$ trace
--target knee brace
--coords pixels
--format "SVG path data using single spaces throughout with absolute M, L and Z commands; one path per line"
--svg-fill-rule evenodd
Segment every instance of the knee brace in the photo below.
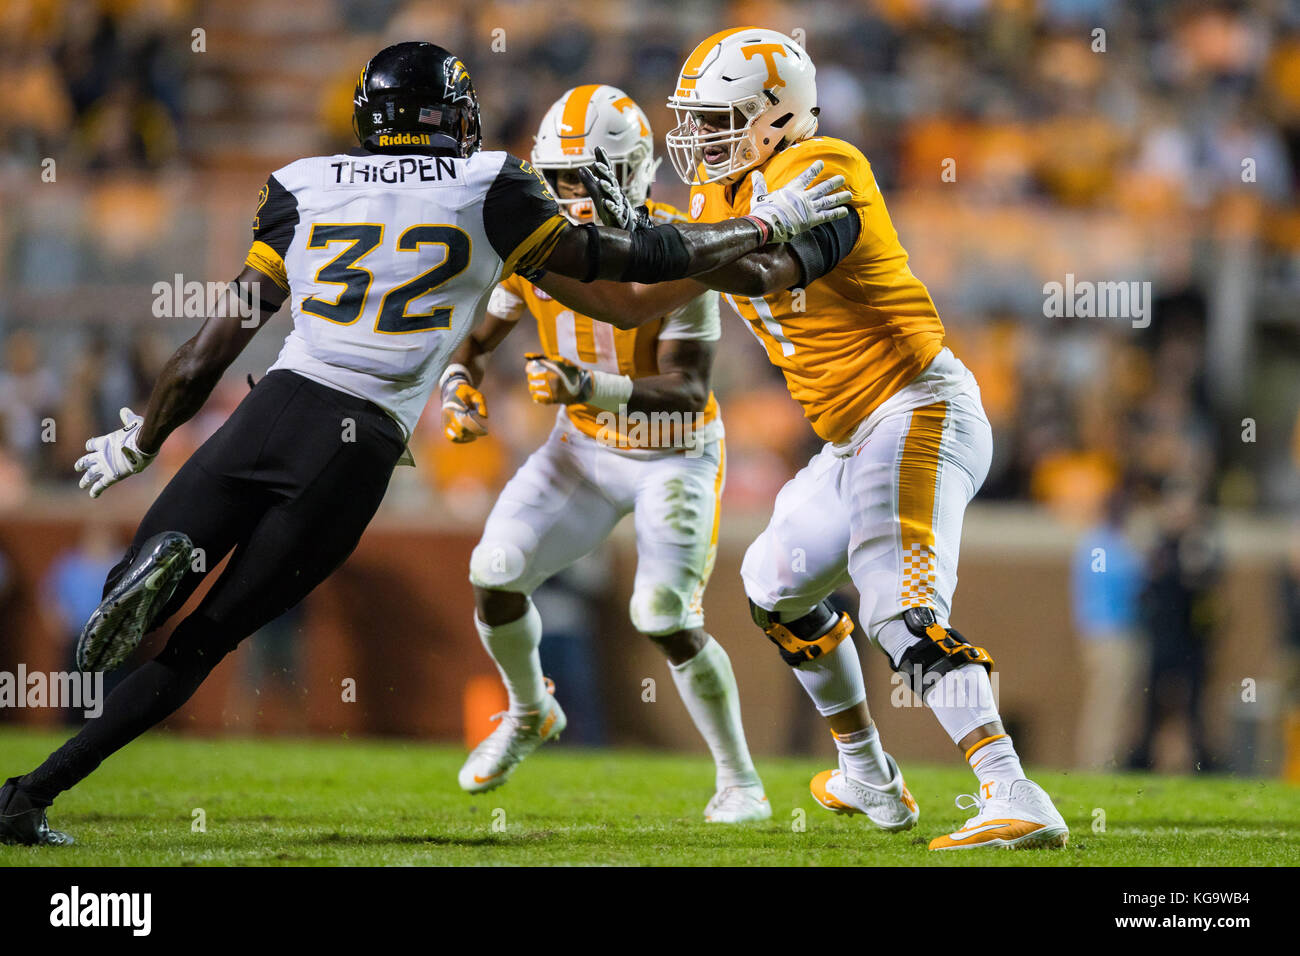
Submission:
M 750 609 L 753 620 L 777 646 L 784 661 L 791 666 L 797 666 L 830 652 L 853 632 L 853 623 L 847 614 L 835 611 L 828 600 L 824 600 L 810 611 L 792 620 L 782 620 L 782 615 L 762 608 L 750 600 Z
M 904 677 L 915 694 L 921 696 L 942 676 L 955 668 L 972 664 L 980 665 L 991 672 L 994 660 L 984 648 L 972 645 L 956 630 L 939 625 L 931 607 L 912 607 L 903 612 L 903 620 L 909 631 L 919 639 L 904 652 L 895 670 Z

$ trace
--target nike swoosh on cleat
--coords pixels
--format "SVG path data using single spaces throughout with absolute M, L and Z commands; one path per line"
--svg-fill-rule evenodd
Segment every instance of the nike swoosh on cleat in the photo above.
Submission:
M 502 771 L 485 777 L 481 777 L 477 775 L 473 776 L 474 782 L 480 784 L 485 783 L 500 777 L 504 771 Z
M 992 823 L 970 830 L 957 831 L 949 834 L 949 839 L 956 841 L 966 840 L 975 835 L 992 830 L 1006 828 L 1007 824 L 1003 823 Z
M 823 796 L 814 793 L 814 799 L 824 808 L 837 813 L 846 814 L 858 814 L 862 812 L 854 807 L 840 801 L 832 795 L 828 793 Z

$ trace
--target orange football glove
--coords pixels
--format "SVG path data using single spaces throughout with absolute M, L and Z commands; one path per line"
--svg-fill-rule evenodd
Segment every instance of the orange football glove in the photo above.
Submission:
M 540 353 L 527 353 L 525 369 L 530 395 L 534 402 L 540 404 L 562 404 L 566 405 L 586 402 L 591 395 L 593 384 L 591 373 L 563 359 L 554 359 Z
M 442 402 L 442 419 L 444 435 L 453 443 L 466 443 L 488 434 L 487 424 L 488 412 L 484 397 L 463 372 L 455 372 L 444 377 L 441 390 Z

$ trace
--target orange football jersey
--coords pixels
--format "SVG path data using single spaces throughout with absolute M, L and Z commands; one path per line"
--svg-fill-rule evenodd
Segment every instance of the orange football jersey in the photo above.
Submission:
M 912 273 L 867 159 L 850 143 L 827 137 L 813 137 L 784 149 L 759 166 L 769 191 L 788 184 L 810 164 L 820 159 L 826 166 L 819 180 L 837 174 L 844 175 L 853 213 L 861 219 L 861 233 L 853 249 L 834 269 L 802 290 L 784 290 L 759 298 L 724 294 L 764 346 L 771 361 L 783 371 L 789 391 L 800 404 L 816 433 L 826 441 L 841 442 L 877 407 L 925 369 L 943 348 L 945 331 L 927 289 Z M 715 183 L 692 188 L 689 221 L 714 222 L 748 214 L 752 197 L 751 170 L 733 187 Z
M 525 308 L 536 320 L 542 351 L 550 358 L 563 359 L 586 368 L 625 375 L 635 379 L 659 374 L 657 352 L 661 334 L 670 318 L 660 318 L 632 330 L 623 330 L 573 311 L 516 273 L 500 283 L 502 288 L 523 300 Z M 609 428 L 611 412 L 586 404 L 573 404 L 566 409 L 573 424 L 586 435 L 626 448 L 655 448 L 658 440 L 676 432 L 669 429 L 646 428 L 641 435 L 635 429 Z M 672 206 L 651 200 L 646 202 L 653 218 L 661 222 L 684 221 L 684 217 Z M 696 430 L 713 422 L 718 417 L 718 404 L 711 392 L 706 407 L 694 424 Z

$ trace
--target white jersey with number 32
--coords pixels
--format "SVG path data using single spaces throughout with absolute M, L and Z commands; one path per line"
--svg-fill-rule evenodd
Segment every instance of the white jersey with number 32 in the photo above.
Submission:
M 264 188 L 254 225 L 254 241 L 246 261 L 288 290 L 293 327 L 272 369 L 286 369 L 374 402 L 399 421 L 408 438 L 450 357 L 483 314 L 487 297 L 497 282 L 515 272 L 530 273 L 543 263 L 566 225 L 543 179 L 527 164 L 503 152 L 477 152 L 468 158 L 355 152 L 301 159 L 273 173 Z

